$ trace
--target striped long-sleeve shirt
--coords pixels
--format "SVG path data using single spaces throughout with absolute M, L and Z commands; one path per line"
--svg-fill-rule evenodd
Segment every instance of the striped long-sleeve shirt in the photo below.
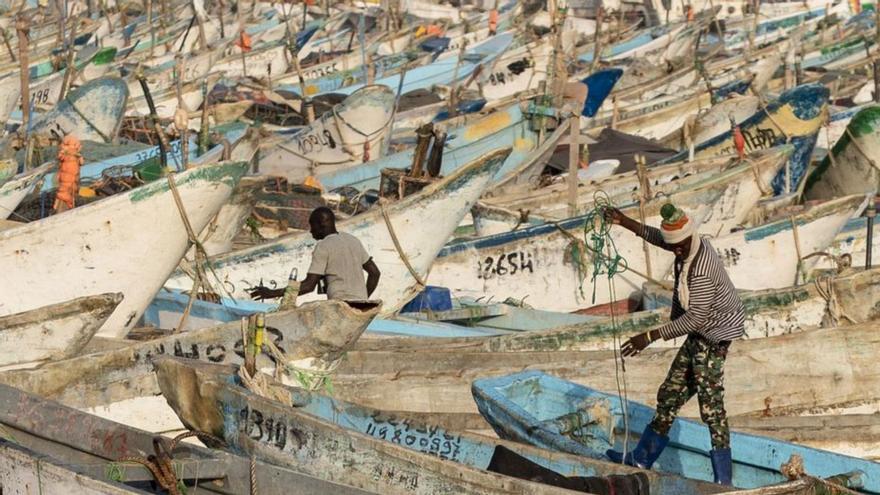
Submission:
M 681 263 L 675 263 L 675 280 L 672 305 L 671 321 L 658 329 L 665 341 L 691 333 L 696 333 L 713 342 L 728 341 L 740 338 L 744 335 L 744 323 L 745 317 L 742 302 L 719 257 L 706 239 L 701 239 L 699 250 L 692 262 L 687 276 L 689 292 L 689 308 L 685 311 L 679 301 L 678 290 L 681 273 Z M 650 243 L 665 249 L 672 249 L 664 241 L 658 228 L 643 226 L 640 236 Z

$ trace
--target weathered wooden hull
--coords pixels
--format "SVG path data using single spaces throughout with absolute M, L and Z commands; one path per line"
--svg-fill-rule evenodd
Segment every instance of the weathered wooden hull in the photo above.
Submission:
M 462 57 L 452 57 L 440 60 L 428 65 L 415 68 L 402 73 L 389 76 L 376 80 L 374 83 L 396 89 L 400 86 L 402 94 L 418 89 L 425 89 L 435 85 L 448 85 L 468 79 L 481 64 L 489 64 L 497 57 L 506 50 L 513 40 L 513 35 L 509 33 L 501 33 L 473 47 Z M 332 93 L 351 94 L 364 86 L 360 82 L 352 85 L 335 89 Z M 475 57 L 480 62 L 471 62 Z
M 13 177 L 0 186 L 0 218 L 6 219 L 10 216 L 24 199 L 36 188 L 37 184 L 41 182 L 46 174 L 53 168 L 53 164 L 47 164 L 40 167 Z
M 58 459 L 65 468 L 76 470 L 78 481 L 89 487 L 87 476 L 106 481 L 108 469 L 124 457 L 144 457 L 154 452 L 155 434 L 67 407 L 55 402 L 0 384 L 0 421 L 7 436 L 14 438 L 15 445 Z M 341 484 L 329 483 L 292 471 L 258 461 L 252 465 L 251 459 L 182 442 L 171 452 L 174 458 L 171 462 L 178 479 L 195 492 L 250 493 L 252 472 L 261 494 L 272 495 L 289 494 L 291 486 L 316 495 L 364 495 L 368 493 Z M 47 465 L 44 457 L 36 468 L 37 474 L 44 476 L 43 493 L 91 493 L 78 486 L 70 487 L 57 491 L 48 489 L 55 480 L 55 467 Z M 143 465 L 119 461 L 120 473 L 124 482 L 153 480 L 153 475 Z M 29 493 L 41 484 L 33 482 L 14 493 Z M 10 473 L 0 469 L 0 476 L 27 474 L 27 472 L 15 470 Z M 18 487 L 7 478 L 3 480 L 5 487 Z M 123 486 L 107 481 L 105 485 L 123 488 Z M 29 466 L 15 466 L 23 470 Z M 145 492 L 128 488 L 137 493 Z
M 827 415 L 780 416 L 770 416 L 754 415 L 733 417 L 729 419 L 731 428 L 750 434 L 766 436 L 819 449 L 827 450 L 850 456 L 859 457 L 876 461 L 880 455 L 877 445 L 880 438 L 880 426 L 877 414 L 829 414 Z
M 867 203 L 866 197 L 858 195 L 844 197 L 812 207 L 801 213 L 756 227 L 731 233 L 713 240 L 712 245 L 718 253 L 732 281 L 737 288 L 754 290 L 787 287 L 796 283 L 818 263 L 819 257 L 799 260 L 797 254 L 800 249 L 801 256 L 824 251 L 833 241 L 849 220 L 860 214 Z M 797 239 L 794 231 L 796 223 Z
M 106 199 L 0 233 L 0 251 L 5 252 L 3 271 L 10 282 L 0 289 L 0 314 L 10 314 L 68 300 L 84 294 L 107 292 L 122 292 L 125 298 L 102 328 L 100 335 L 122 337 L 133 327 L 153 296 L 178 264 L 189 245 L 187 234 L 168 182 L 158 181 Z M 239 163 L 221 163 L 199 167 L 175 176 L 176 185 L 185 212 L 194 231 L 200 232 L 227 200 L 247 165 Z
M 261 174 L 283 176 L 294 182 L 302 182 L 309 176 L 317 176 L 367 161 L 373 156 L 381 157 L 383 144 L 391 130 L 391 120 L 396 94 L 388 87 L 375 85 L 365 87 L 316 121 L 287 139 L 268 148 L 259 155 Z
M 438 463 L 450 461 L 481 470 L 489 470 L 497 447 L 503 447 L 563 476 L 579 476 L 602 477 L 610 475 L 624 475 L 641 472 L 637 469 L 576 456 L 571 456 L 522 444 L 459 431 L 451 431 L 437 425 L 425 423 L 389 412 L 364 407 L 335 399 L 331 396 L 269 382 L 273 392 L 282 397 L 290 397 L 290 409 L 319 419 L 352 432 L 357 432 L 390 444 L 396 444 L 413 451 L 435 457 Z M 178 383 L 198 387 L 228 380 L 235 372 L 235 368 L 166 357 L 158 357 L 154 360 L 160 385 L 174 386 Z M 648 471 L 641 471 L 652 493 L 716 493 L 725 489 L 716 485 L 688 481 L 678 477 L 664 476 Z
M 865 193 L 874 193 L 880 183 L 880 177 L 876 168 L 876 160 L 880 155 L 880 105 L 871 105 L 864 108 L 854 115 L 848 124 L 845 132 L 816 169 L 806 178 L 805 197 L 809 199 L 826 199 L 848 194 Z
M 811 409 L 819 410 L 835 407 L 849 407 L 878 402 L 878 376 L 874 362 L 880 341 L 872 324 L 813 330 L 763 339 L 743 340 L 733 343 L 725 367 L 725 406 L 730 416 L 766 411 L 771 414 L 785 414 Z M 539 370 L 610 393 L 617 393 L 613 351 L 480 352 L 470 353 L 459 350 L 454 352 L 434 351 L 422 359 L 414 359 L 410 353 L 405 361 L 394 359 L 394 353 L 370 352 L 369 360 L 384 360 L 388 373 L 358 374 L 345 363 L 338 369 L 333 381 L 335 396 L 367 406 L 387 409 L 428 412 L 467 413 L 476 411 L 470 395 L 470 383 L 475 379 L 519 372 L 523 370 Z M 625 378 L 629 398 L 650 405 L 655 404 L 657 390 L 678 349 L 651 349 L 632 359 L 627 359 Z M 696 401 L 691 401 L 682 410 L 682 416 L 699 417 Z
M 44 307 L 26 312 L 0 317 L 0 366 L 4 366 L 70 358 L 79 354 L 114 310 L 122 299 L 122 294 L 105 294 L 98 296 L 87 296 L 63 303 Z
M 413 297 L 420 289 L 413 275 L 402 261 L 391 234 L 391 228 L 412 269 L 421 277 L 426 276 L 443 244 L 488 185 L 510 152 L 499 150 L 488 154 L 427 187 L 420 192 L 388 206 L 377 208 L 337 224 L 340 231 L 348 232 L 359 238 L 382 272 L 382 281 L 373 296 L 384 301 L 384 312 L 394 312 Z M 307 232 L 284 236 L 257 247 L 236 251 L 217 257 L 212 261 L 213 269 L 226 284 L 232 297 L 248 300 L 247 288 L 261 283 L 285 285 L 292 270 L 302 274 L 307 271 L 315 241 Z M 170 278 L 167 285 L 171 288 L 188 288 L 188 279 L 179 272 Z M 303 297 L 308 300 L 320 297 L 316 293 Z
M 47 363 L 35 370 L 8 371 L 0 374 L 0 382 L 127 424 L 155 431 L 167 431 L 179 428 L 179 421 L 163 401 L 154 399 L 159 393 L 151 362 L 153 356 L 167 354 L 198 360 L 237 365 L 243 363 L 241 324 L 237 321 L 222 326 L 181 333 L 145 342 L 122 342 L 122 347 L 65 360 Z M 332 361 L 348 348 L 365 329 L 378 310 L 356 310 L 341 302 L 328 301 L 303 305 L 295 309 L 266 315 L 267 335 L 290 359 L 317 358 Z M 276 365 L 267 355 L 257 360 L 258 368 L 271 371 Z
M 477 236 L 483 236 L 511 231 L 524 221 L 520 212 L 528 212 L 528 217 L 534 219 L 528 223 L 541 223 L 542 219 L 563 219 L 569 216 L 568 192 L 566 183 L 532 191 L 521 188 L 520 192 L 486 199 L 481 202 L 495 218 L 485 218 L 478 207 L 473 212 Z M 735 187 L 736 197 L 730 199 L 741 205 L 739 210 L 735 210 L 726 221 L 708 220 L 713 224 L 710 233 L 725 233 L 743 222 L 748 212 L 768 188 L 770 182 L 794 150 L 790 147 L 782 147 L 750 156 L 752 171 L 752 182 Z M 724 169 L 731 170 L 739 162 L 735 159 L 718 157 L 689 162 L 679 162 L 650 168 L 646 174 L 652 197 L 661 194 L 669 195 L 686 189 L 707 180 Z M 577 200 L 577 214 L 584 214 L 593 208 L 595 195 L 600 190 L 607 194 L 614 203 L 630 203 L 639 187 L 639 176 L 633 171 L 579 184 Z M 509 211 L 509 215 L 502 215 L 499 210 L 492 211 L 491 207 L 502 208 Z
M 630 400 L 621 400 L 618 395 L 604 393 L 535 371 L 530 371 L 511 375 L 474 381 L 473 396 L 481 412 L 501 437 L 526 442 L 541 447 L 603 459 L 608 448 L 622 448 L 626 439 L 634 441 L 650 422 L 654 414 L 654 409 Z M 730 438 L 733 463 L 733 486 L 740 488 L 757 488 L 783 482 L 788 479 L 778 471 L 794 454 L 803 458 L 805 471 L 813 476 L 830 477 L 861 470 L 858 477 L 863 484 L 858 488 L 867 493 L 878 493 L 880 489 L 880 464 L 754 435 L 732 432 Z M 694 420 L 678 419 L 669 432 L 669 444 L 655 464 L 655 469 L 665 472 L 708 481 L 714 479 L 709 454 L 711 448 L 707 427 Z M 576 426 L 571 434 L 561 434 L 565 418 L 573 413 L 580 415 L 584 426 Z
M 363 433 L 352 431 L 300 411 L 290 405 L 261 397 L 239 386 L 226 383 L 225 379 L 199 379 L 190 369 L 178 368 L 178 372 L 158 373 L 159 385 L 165 397 L 187 427 L 193 430 L 208 433 L 224 440 L 230 450 L 274 464 L 295 469 L 331 482 L 344 482 L 358 488 L 389 494 L 434 494 L 438 493 L 499 494 L 504 493 L 539 494 L 572 493 L 567 490 L 551 487 L 479 470 L 431 455 L 415 452 L 395 443 L 383 441 Z M 161 361 L 158 366 L 170 365 L 170 361 Z
M 559 222 L 533 226 L 473 240 L 450 243 L 440 254 L 432 272 L 431 283 L 449 288 L 456 294 L 474 298 L 490 296 L 497 300 L 528 298 L 529 304 L 552 311 L 569 311 L 610 302 L 614 299 L 604 280 L 599 279 L 594 288 L 589 273 L 581 273 L 579 265 L 571 260 L 572 239 L 582 239 L 582 230 L 585 217 L 573 217 Z M 646 203 L 645 224 L 659 225 L 659 208 L 669 200 L 681 205 L 700 221 L 704 232 L 715 233 L 726 225 L 735 225 L 755 205 L 761 194 L 750 167 L 740 166 L 666 197 L 656 199 Z M 646 274 L 648 262 L 642 240 L 621 229 L 612 229 L 611 234 L 619 254 L 627 260 L 627 267 Z M 624 272 L 615 278 L 617 299 L 625 298 L 640 289 L 643 278 L 631 272 Z M 649 246 L 649 255 L 653 276 L 663 276 L 671 266 L 671 256 L 655 246 Z M 637 206 L 628 206 L 628 215 L 635 217 L 639 216 Z M 771 172 L 765 180 L 769 180 L 774 168 L 767 168 Z M 834 231 L 826 241 L 833 239 Z
M 121 125 L 129 95 L 126 83 L 118 78 L 105 77 L 91 81 L 73 91 L 51 111 L 33 119 L 32 127 L 42 133 L 56 135 L 56 140 L 67 134 L 74 134 L 78 139 L 109 143 L 115 138 Z
M 802 141 L 815 141 L 816 134 L 826 118 L 829 92 L 826 88 L 817 84 L 809 84 L 800 86 L 785 92 L 776 100 L 769 103 L 758 112 L 740 124 L 740 128 L 745 140 L 745 150 L 749 152 L 759 149 L 764 149 L 784 143 L 797 144 Z M 774 190 L 778 192 L 796 190 L 808 161 L 809 153 L 792 155 L 785 172 L 778 175 L 774 181 Z M 695 157 L 724 155 L 735 152 L 733 132 L 729 131 L 694 146 Z M 668 161 L 682 160 L 687 157 L 688 151 L 686 150 L 672 157 Z M 789 183 L 784 183 L 787 175 Z
M 530 129 L 529 123 L 518 103 L 513 103 L 505 109 L 486 115 L 467 115 L 459 118 L 456 122 L 462 122 L 461 126 L 450 126 L 447 130 L 448 139 L 445 144 L 441 170 L 441 175 L 449 175 L 477 158 L 498 148 L 509 148 L 511 152 L 495 176 L 495 181 L 503 181 L 518 171 L 525 173 L 530 170 L 520 170 L 523 163 L 534 161 L 536 149 L 540 146 L 538 133 Z M 324 187 L 331 190 L 343 186 L 352 186 L 360 190 L 379 187 L 381 170 L 385 168 L 408 168 L 412 164 L 414 149 L 410 148 L 404 151 L 387 156 L 369 162 L 338 170 L 329 170 L 317 177 Z M 553 136 L 558 139 L 564 137 L 560 134 Z
M 788 288 L 740 292 L 746 314 L 745 327 L 747 338 L 755 339 L 850 323 L 867 323 L 880 317 L 880 270 L 868 270 L 834 278 L 829 282 L 821 279 L 816 282 Z M 487 338 L 394 338 L 372 339 L 367 335 L 356 344 L 359 351 L 393 351 L 408 352 L 437 351 L 488 352 L 609 350 L 613 348 L 613 336 L 615 331 L 625 338 L 655 327 L 669 319 L 669 310 L 665 302 L 667 292 L 647 284 L 644 304 L 649 310 L 616 316 L 615 320 L 606 319 L 562 326 L 555 328 Z M 678 345 L 678 341 L 657 341 L 652 347 L 673 347 Z M 831 305 L 828 298 L 832 293 L 837 307 Z M 358 362 L 369 363 L 367 355 Z
M 119 483 L 101 480 L 100 478 L 83 475 L 74 468 L 52 458 L 4 440 L 0 445 L 0 482 L 7 493 L 30 493 L 36 487 L 39 493 L 53 494 L 72 493 L 87 495 L 143 494 L 148 492 L 131 489 Z

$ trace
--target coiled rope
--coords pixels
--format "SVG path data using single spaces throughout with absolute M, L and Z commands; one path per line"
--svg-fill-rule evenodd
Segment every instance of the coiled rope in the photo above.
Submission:
M 609 303 L 615 365 L 615 376 L 619 401 L 620 401 L 624 428 L 623 454 L 624 460 L 627 454 L 629 438 L 628 392 L 625 373 L 626 373 L 624 360 L 621 354 L 621 336 L 614 303 L 617 301 L 614 275 L 628 271 L 627 259 L 620 255 L 611 233 L 612 222 L 607 221 L 605 213 L 613 205 L 607 193 L 600 189 L 593 195 L 593 208 L 587 213 L 583 229 L 583 244 L 592 252 L 591 261 L 592 265 L 591 276 L 593 291 L 592 303 L 595 303 L 597 281 L 600 275 L 606 275 L 610 304 Z M 585 278 L 582 275 L 581 289 Z
M 590 257 L 592 266 L 591 275 L 591 281 L 593 289 L 592 298 L 592 303 L 595 304 L 596 298 L 597 280 L 600 275 L 606 275 L 610 282 L 616 274 L 626 272 L 628 268 L 626 259 L 619 254 L 615 243 L 610 234 L 612 224 L 605 219 L 605 211 L 613 206 L 609 197 L 602 189 L 593 194 L 594 207 L 585 217 L 583 232 L 583 243 L 593 255 Z M 583 295 L 583 281 L 586 277 L 582 277 L 580 289 Z M 616 300 L 612 292 L 612 302 Z M 583 267 L 579 267 L 582 272 Z

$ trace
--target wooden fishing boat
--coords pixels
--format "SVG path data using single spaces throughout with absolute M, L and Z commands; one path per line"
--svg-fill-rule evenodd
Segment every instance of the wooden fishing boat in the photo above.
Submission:
M 875 307 L 880 298 L 878 270 L 874 269 L 817 279 L 813 282 L 784 289 L 771 289 L 760 291 L 739 291 L 746 312 L 745 329 L 748 339 L 756 339 L 839 325 L 869 323 L 879 316 Z M 530 351 L 568 351 L 611 350 L 614 343 L 610 337 L 616 332 L 625 338 L 651 329 L 666 321 L 669 315 L 667 290 L 646 283 L 643 300 L 647 310 L 616 316 L 614 321 L 608 318 L 561 326 L 554 328 L 488 338 L 392 338 L 372 339 L 368 333 L 356 345 L 358 351 L 398 351 L 411 353 L 424 351 L 501 352 Z M 675 347 L 679 343 L 674 341 L 658 341 L 653 347 Z
M 603 317 L 538 310 L 525 306 L 523 302 L 509 301 L 502 303 L 488 304 L 467 300 L 457 300 L 451 310 L 443 311 L 403 312 L 387 318 L 375 318 L 366 329 L 371 337 L 389 336 L 408 336 L 429 338 L 481 337 L 539 330 L 603 320 Z M 269 303 L 221 298 L 220 303 L 198 300 L 189 305 L 189 295 L 182 291 L 165 289 L 158 294 L 143 315 L 144 325 L 165 329 L 176 328 L 188 306 L 190 311 L 183 330 L 187 331 L 219 325 L 223 323 L 235 321 L 256 313 L 274 311 L 276 307 Z M 662 295 L 658 294 L 654 298 L 659 300 Z
M 367 212 L 336 224 L 340 231 L 348 232 L 359 238 L 382 272 L 382 282 L 373 296 L 384 301 L 385 312 L 394 312 L 417 293 L 420 281 L 426 275 L 443 244 L 489 183 L 510 152 L 506 150 L 498 150 L 483 156 L 417 193 L 386 206 L 382 205 Z M 286 284 L 292 270 L 302 273 L 306 272 L 315 240 L 307 233 L 298 233 L 284 236 L 265 244 L 215 257 L 212 261 L 213 270 L 226 285 L 233 298 L 248 299 L 247 288 L 259 284 Z M 188 289 L 189 284 L 183 274 L 177 273 L 169 279 L 167 287 Z M 313 298 L 318 296 L 314 294 L 304 297 Z
M 655 410 L 633 400 L 621 399 L 617 394 L 608 394 L 536 371 L 529 371 L 506 376 L 476 380 L 473 384 L 473 396 L 482 414 L 501 437 L 529 443 L 540 447 L 603 459 L 608 448 L 620 448 L 628 440 L 634 440 L 651 421 Z M 880 464 L 857 458 L 802 446 L 788 442 L 732 431 L 733 485 L 739 488 L 757 488 L 787 481 L 780 467 L 796 455 L 802 458 L 804 470 L 812 476 L 851 478 L 863 493 L 880 493 Z M 694 479 L 712 480 L 712 468 L 708 453 L 710 449 L 708 429 L 695 420 L 677 419 L 669 433 L 670 442 L 655 465 L 656 469 Z
M 703 109 L 711 106 L 711 95 L 705 91 L 692 94 L 687 94 L 683 97 L 678 94 L 655 98 L 645 102 L 639 102 L 622 106 L 616 104 L 616 97 L 612 97 L 612 102 L 604 107 L 589 124 L 585 126 L 589 135 L 597 135 L 603 128 L 608 127 L 628 133 L 651 139 L 659 139 L 680 128 L 688 118 Z
M 874 323 L 853 326 L 812 330 L 766 338 L 741 340 L 732 345 L 725 366 L 725 407 L 731 416 L 751 413 L 777 415 L 796 414 L 801 411 L 851 407 L 877 403 L 875 363 L 875 351 L 878 344 Z M 473 413 L 476 409 L 470 395 L 470 383 L 476 379 L 519 372 L 525 370 L 539 370 L 607 392 L 616 394 L 618 385 L 614 372 L 615 360 L 613 351 L 567 351 L 475 352 L 434 350 L 423 359 L 414 359 L 412 352 L 397 354 L 391 351 L 377 351 L 360 356 L 350 352 L 333 377 L 334 396 L 367 406 L 392 410 L 442 413 Z M 677 350 L 672 347 L 645 350 L 637 359 L 626 359 L 626 373 L 620 380 L 626 380 L 629 398 L 650 405 L 655 403 L 657 391 Z M 682 409 L 683 417 L 699 417 L 698 406 L 694 400 Z M 606 339 L 612 341 L 615 333 L 608 332 Z M 554 344 L 550 340 L 545 348 L 552 349 Z
M 810 84 L 797 87 L 781 94 L 777 100 L 772 101 L 751 117 L 742 122 L 739 126 L 745 141 L 745 151 L 764 149 L 784 143 L 815 142 L 816 134 L 826 118 L 829 92 L 825 87 L 817 84 Z M 809 153 L 804 155 L 798 154 L 791 157 L 785 171 L 774 180 L 774 191 L 779 192 L 796 190 L 807 164 Z M 735 151 L 733 131 L 729 131 L 696 145 L 694 149 L 694 156 L 698 157 L 728 154 Z M 672 157 L 668 161 L 686 159 L 688 151 L 686 150 Z
M 359 163 L 369 161 L 371 156 L 380 157 L 391 126 L 396 95 L 386 86 L 375 85 L 363 87 L 316 121 L 263 151 L 260 155 L 260 171 L 264 174 L 287 177 L 292 182 L 302 182 L 309 176 L 321 176 L 329 172 L 346 168 Z
M 513 35 L 509 32 L 499 34 L 471 48 L 459 57 L 453 57 L 439 60 L 431 64 L 414 68 L 401 73 L 375 80 L 375 84 L 387 86 L 396 90 L 400 89 L 399 93 L 404 94 L 417 89 L 425 89 L 438 85 L 449 85 L 469 78 L 479 66 L 488 66 L 509 47 L 513 40 Z M 364 86 L 359 83 L 336 89 L 332 93 L 351 94 Z
M 14 490 L 18 488 L 15 477 L 20 476 L 27 485 L 21 488 L 19 494 L 41 487 L 45 493 L 149 493 L 137 488 L 156 480 L 146 466 L 128 458 L 145 458 L 156 453 L 156 442 L 169 446 L 167 440 L 146 431 L 86 413 L 11 387 L 0 385 L 0 422 L 7 436 L 15 441 L 2 441 L 2 449 L 17 449 L 14 453 L 1 455 L 5 459 L 23 459 L 24 463 L 17 463 L 11 468 L 4 465 L 1 474 L 4 487 Z M 318 495 L 364 495 L 368 493 L 339 483 L 329 483 L 294 471 L 247 458 L 197 446 L 188 442 L 175 442 L 170 451 L 169 463 L 177 479 L 189 490 L 210 493 L 249 493 L 254 481 L 262 494 L 280 495 L 289 493 L 291 485 Z M 114 473 L 119 481 L 109 481 L 109 473 Z M 101 488 L 93 492 L 86 491 L 96 485 Z
M 3 440 L 0 444 L 0 480 L 5 490 L 15 493 L 26 493 L 35 487 L 42 493 L 75 493 L 89 495 L 143 494 L 148 492 L 128 488 L 116 482 L 103 480 L 97 476 L 84 475 L 71 466 L 35 451 L 18 446 L 10 441 Z
M 567 184 L 556 184 L 536 190 L 521 187 L 519 191 L 490 197 L 482 200 L 472 213 L 477 235 L 482 236 L 513 230 L 516 226 L 526 222 L 535 224 L 554 219 L 559 220 L 569 216 L 570 201 L 568 197 Z M 650 195 L 671 194 L 706 180 L 709 175 L 741 165 L 737 157 L 712 157 L 689 162 L 678 162 L 652 167 L 644 173 L 650 188 Z M 594 207 L 594 197 L 600 189 L 615 203 L 629 203 L 639 187 L 640 179 L 636 170 L 597 180 L 578 182 L 577 213 L 583 214 Z M 740 188 L 738 198 L 749 204 L 752 200 L 749 195 L 755 196 L 755 203 L 769 188 L 769 182 L 782 167 L 794 150 L 790 145 L 751 154 L 748 159 L 754 167 L 755 187 Z M 719 232 L 726 232 L 743 221 L 747 210 L 743 210 L 728 221 L 717 226 Z
M 44 177 L 55 165 L 51 163 L 47 163 L 39 167 L 13 177 L 0 186 L 0 218 L 5 219 L 11 216 L 19 205 L 36 187 L 42 181 Z
M 523 181 L 527 182 L 541 171 L 547 155 L 565 135 L 564 130 L 557 128 L 551 135 L 544 135 L 537 126 L 532 126 L 530 120 L 532 116 L 528 105 L 515 102 L 502 109 L 486 114 L 463 115 L 448 123 L 440 174 L 448 175 L 485 153 L 500 147 L 510 149 L 510 154 L 493 179 L 493 186 L 503 187 Z M 328 191 L 344 186 L 351 186 L 361 190 L 379 187 L 381 170 L 385 168 L 408 168 L 412 163 L 415 149 L 411 148 L 377 160 L 337 170 L 330 170 L 318 176 L 320 182 Z M 599 105 L 611 89 L 621 72 L 611 69 L 585 81 L 588 87 L 595 90 L 596 100 L 588 99 L 584 109 Z
M 731 118 L 737 125 L 755 114 L 759 109 L 760 102 L 758 96 L 746 96 L 736 95 L 712 106 L 698 113 L 692 121 L 687 122 L 684 126 L 689 126 L 688 133 L 693 144 L 702 143 L 731 129 Z M 663 144 L 674 149 L 688 149 L 688 144 L 684 142 L 683 130 L 680 129 L 658 140 Z
M 877 440 L 878 434 L 878 415 L 874 413 L 852 414 L 854 413 L 838 414 L 831 411 L 827 414 L 815 415 L 815 414 L 776 416 L 748 415 L 729 418 L 731 427 L 741 432 L 770 437 L 819 449 L 827 450 L 850 456 L 858 457 L 876 462 L 878 458 Z
M 174 334 L 146 341 L 101 340 L 95 343 L 109 349 L 65 360 L 46 363 L 37 369 L 9 371 L 0 374 L 0 381 L 38 395 L 60 401 L 67 405 L 152 431 L 172 431 L 180 428 L 180 423 L 159 394 L 151 364 L 152 357 L 165 353 L 218 363 L 243 364 L 241 324 L 238 320 L 221 326 Z M 290 362 L 280 365 L 295 364 L 301 360 L 318 359 L 328 362 L 338 359 L 358 338 L 378 311 L 376 304 L 365 304 L 358 310 L 338 301 L 321 301 L 266 315 L 266 339 L 271 340 Z M 267 355 L 257 359 L 257 368 L 272 372 L 277 362 Z
M 0 317 L 0 366 L 19 365 L 26 363 L 36 364 L 40 362 L 65 359 L 78 355 L 111 314 L 122 299 L 122 294 L 105 294 L 97 296 L 89 296 L 16 314 Z
M 239 386 L 227 382 L 228 374 L 213 377 L 199 372 L 180 361 L 158 360 L 158 383 L 166 398 L 188 428 L 222 438 L 231 450 L 330 481 L 343 480 L 358 488 L 385 493 L 433 494 L 438 492 L 487 494 L 514 493 L 531 494 L 572 493 L 567 490 L 478 469 L 467 464 L 452 461 L 447 457 L 456 449 L 453 442 L 458 436 L 449 435 L 449 444 L 443 444 L 442 435 L 436 436 L 438 445 L 437 452 L 424 453 L 405 447 L 407 435 L 403 434 L 403 443 L 381 440 L 369 433 L 346 428 L 293 407 L 287 402 L 290 392 L 282 388 L 279 392 L 285 402 L 262 397 Z M 272 421 L 272 428 L 258 427 L 256 417 Z M 423 438 L 429 444 L 427 433 Z
M 58 140 L 68 134 L 73 134 L 82 141 L 86 140 L 109 143 L 114 140 L 120 128 L 129 96 L 126 83 L 118 78 L 104 77 L 89 82 L 72 91 L 52 110 L 44 114 L 35 116 L 31 125 L 39 133 L 51 136 Z
M 600 281 L 602 290 L 590 280 L 586 263 L 579 253 L 586 250 L 583 231 L 588 214 L 471 240 L 454 241 L 443 248 L 432 270 L 431 283 L 450 288 L 455 295 L 475 298 L 491 296 L 496 300 L 529 298 L 530 303 L 544 309 L 556 311 L 572 311 L 590 306 L 612 302 L 613 295 L 605 288 L 605 282 Z M 667 197 L 652 199 L 645 203 L 644 222 L 650 225 L 659 224 L 659 208 L 670 200 L 686 209 L 691 217 L 702 223 L 704 232 L 716 232 L 726 224 L 734 225 L 754 207 L 761 195 L 752 169 L 746 164 L 704 179 Z M 641 239 L 622 229 L 612 229 L 610 233 L 619 255 L 625 258 L 630 269 L 615 278 L 618 297 L 623 298 L 640 289 L 643 278 L 634 272 L 645 274 L 649 263 L 654 274 L 665 274 L 671 266 L 671 257 L 653 245 L 647 250 Z M 837 228 L 818 240 L 829 243 L 858 206 L 849 201 L 848 208 L 838 208 L 850 216 L 841 219 Z M 632 218 L 640 217 L 638 204 L 629 203 L 622 208 Z M 776 168 L 768 165 L 761 174 L 767 181 L 775 172 Z M 771 247 L 756 241 L 752 248 L 762 252 Z M 742 250 L 749 247 L 740 242 L 735 247 Z M 752 187 L 754 192 L 745 194 Z
M 125 298 L 102 328 L 100 335 L 122 337 L 133 327 L 152 297 L 179 262 L 190 244 L 181 216 L 185 215 L 193 231 L 200 232 L 228 199 L 240 176 L 245 172 L 246 164 L 225 162 L 200 167 L 172 176 L 166 181 L 157 181 L 118 195 L 38 221 L 0 232 L 0 250 L 6 253 L 4 271 L 10 283 L 4 285 L 0 313 L 6 315 L 68 300 L 86 293 L 105 292 L 122 292 Z M 117 256 L 121 251 L 129 254 L 124 257 Z
M 880 183 L 875 166 L 875 157 L 880 156 L 878 133 L 880 126 L 880 105 L 869 105 L 857 112 L 848 124 L 844 133 L 822 161 L 807 177 L 804 196 L 809 199 L 824 199 L 852 193 L 874 193 Z
M 428 424 L 389 412 L 367 408 L 335 399 L 327 395 L 268 382 L 271 396 L 285 399 L 282 404 L 290 411 L 308 418 L 315 418 L 342 429 L 346 434 L 363 435 L 380 440 L 380 445 L 396 444 L 409 450 L 436 458 L 435 462 L 442 470 L 448 461 L 486 472 L 494 472 L 522 479 L 537 478 L 526 466 L 530 464 L 536 465 L 534 469 L 545 469 L 558 475 L 542 477 L 542 484 L 578 490 L 587 491 L 590 486 L 616 485 L 621 488 L 620 478 L 638 476 L 647 484 L 650 492 L 717 493 L 720 487 L 575 456 L 566 455 L 516 443 L 458 431 L 450 431 L 438 425 Z M 206 425 L 206 421 L 184 410 L 191 403 L 183 398 L 187 393 L 206 387 L 211 388 L 228 381 L 235 376 L 235 368 L 183 359 L 162 356 L 154 359 L 159 384 L 172 403 L 180 407 L 179 414 L 193 424 Z M 503 454 L 508 454 L 528 461 L 519 465 L 509 465 Z M 239 385 L 230 384 L 229 389 L 248 394 Z M 617 483 L 608 476 L 618 477 Z
M 849 220 L 859 215 L 867 204 L 868 198 L 860 195 L 844 197 L 813 206 L 764 224 L 735 232 L 713 239 L 712 244 L 720 256 L 734 285 L 742 289 L 782 288 L 796 283 L 818 263 L 818 257 L 805 258 L 810 254 L 823 252 L 833 241 Z M 800 261 L 790 255 L 799 251 L 803 254 Z M 796 240 L 794 234 L 795 228 L 799 232 Z

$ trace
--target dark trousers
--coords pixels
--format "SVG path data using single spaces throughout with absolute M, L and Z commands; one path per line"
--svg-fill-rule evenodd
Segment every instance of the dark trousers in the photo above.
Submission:
M 724 394 L 723 377 L 723 370 L 730 342 L 713 343 L 696 334 L 690 334 L 680 349 L 671 365 L 665 380 L 658 390 L 656 412 L 651 424 L 654 431 L 662 435 L 667 435 L 681 407 L 696 393 L 699 402 L 701 418 L 709 429 L 713 449 L 730 448 L 729 426 L 723 401 Z

